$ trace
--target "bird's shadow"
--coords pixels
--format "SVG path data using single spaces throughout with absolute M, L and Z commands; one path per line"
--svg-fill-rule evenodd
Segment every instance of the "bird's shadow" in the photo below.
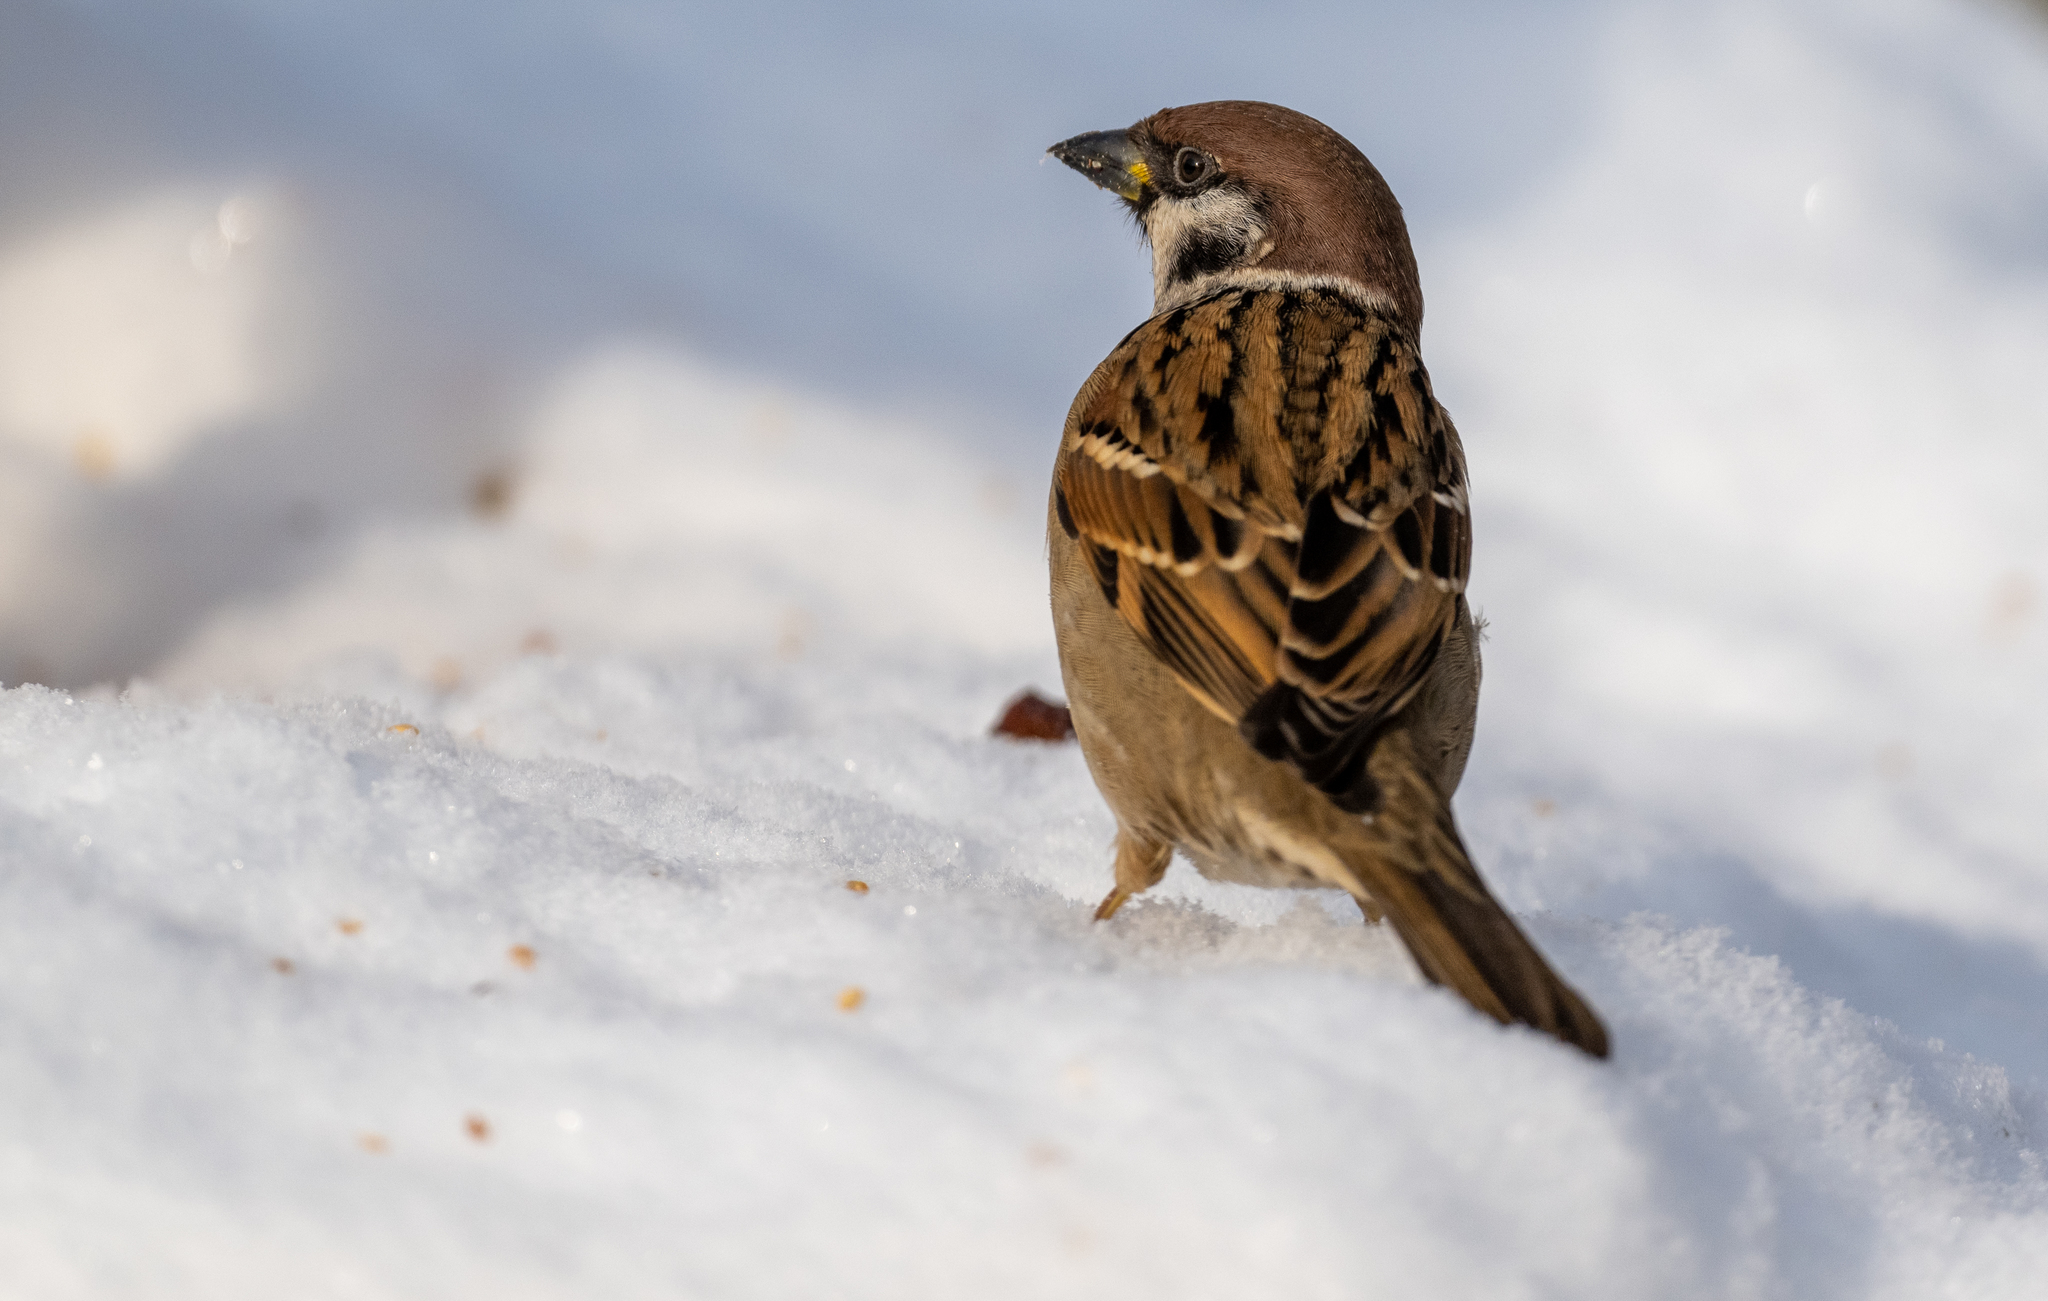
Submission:
M 1636 875 L 1604 881 L 1573 897 L 1565 912 L 1617 921 L 1639 913 L 1655 914 L 1683 927 L 1711 927 L 1725 931 L 1731 944 L 1756 955 L 1775 957 L 1803 987 L 1867 1015 L 1883 1018 L 1912 1038 L 1934 1040 L 2005 1068 L 2014 1082 L 2036 1092 L 2048 1087 L 2048 965 L 2024 942 L 1966 931 L 1935 918 L 1904 916 L 1859 902 L 1795 899 L 1773 881 L 1767 862 L 1722 849 L 1687 849 L 1682 835 Z M 1517 877 L 1528 865 L 1514 865 L 1507 875 Z
M 1801 984 L 1865 1013 L 1884 1018 L 1912 1037 L 1932 1039 L 2005 1067 L 2014 1080 L 2036 1090 L 2048 1083 L 2048 967 L 2026 945 L 1999 937 L 1966 935 L 1933 919 L 1899 916 L 1858 903 L 1814 904 L 1792 900 L 1746 865 L 1718 864 L 1711 890 L 1697 896 L 1693 920 L 1727 929 L 1733 942 L 1755 953 L 1776 955 Z M 1626 905 L 1630 890 L 1616 889 L 1612 902 Z

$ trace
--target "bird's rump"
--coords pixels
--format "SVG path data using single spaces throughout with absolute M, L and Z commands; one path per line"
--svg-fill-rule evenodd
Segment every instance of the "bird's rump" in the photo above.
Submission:
M 1060 525 L 1087 548 L 1108 601 L 1205 707 L 1237 726 L 1262 753 L 1291 763 L 1343 808 L 1370 809 L 1375 789 L 1364 764 L 1378 729 L 1415 695 L 1454 620 L 1471 558 L 1463 458 L 1455 430 L 1434 400 L 1412 338 L 1385 315 L 1333 288 L 1230 289 L 1156 317 L 1135 331 L 1105 360 L 1071 412 L 1054 481 Z

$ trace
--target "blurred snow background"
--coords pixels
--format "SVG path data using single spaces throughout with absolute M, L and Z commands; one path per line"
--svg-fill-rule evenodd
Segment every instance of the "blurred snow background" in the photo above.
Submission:
M 2048 368 L 2048 27 L 2035 7 L 1974 2 L 1022 8 L 129 4 L 19 0 L 0 8 L 0 673 L 0 1274 L 9 1296 L 1344 1296 L 2031 1297 L 2048 1265 L 2048 608 Z M 1616 1031 L 1607 1067 L 1486 1023 L 1414 981 L 1396 946 L 1329 901 L 1205 885 L 1185 868 L 1111 927 L 1090 926 L 1111 828 L 1075 751 L 983 738 L 1009 691 L 1058 681 L 1043 606 L 1041 488 L 1067 397 L 1148 304 L 1144 261 L 1112 202 L 1039 156 L 1053 139 L 1220 95 L 1285 101 L 1346 131 L 1405 200 L 1430 302 L 1425 352 L 1474 463 L 1489 685 L 1460 811 L 1485 870 Z

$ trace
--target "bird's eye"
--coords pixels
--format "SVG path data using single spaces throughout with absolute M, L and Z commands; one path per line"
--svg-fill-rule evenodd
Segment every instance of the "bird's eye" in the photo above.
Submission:
M 1190 147 L 1179 150 L 1175 158 L 1174 169 L 1176 180 L 1183 185 L 1194 185 L 1209 177 L 1216 168 L 1214 160 L 1197 149 Z

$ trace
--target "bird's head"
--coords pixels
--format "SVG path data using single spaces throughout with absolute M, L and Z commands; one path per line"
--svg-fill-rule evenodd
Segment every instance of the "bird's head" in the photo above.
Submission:
M 1417 270 L 1399 204 L 1369 159 L 1340 134 L 1313 118 L 1276 105 L 1251 101 L 1221 101 L 1160 110 L 1125 130 L 1086 133 L 1052 146 L 1049 153 L 1125 200 L 1154 251 L 1155 309 L 1163 311 L 1228 285 L 1333 282 L 1379 302 L 1388 313 L 1419 334 L 1423 307 Z

